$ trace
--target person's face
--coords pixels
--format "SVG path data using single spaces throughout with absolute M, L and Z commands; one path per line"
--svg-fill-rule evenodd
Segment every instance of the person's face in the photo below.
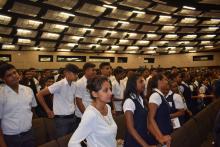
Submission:
M 93 68 L 89 68 L 85 70 L 85 76 L 90 79 L 91 78 L 93 78 L 96 74 L 96 70 L 94 66 Z
M 28 79 L 32 79 L 33 77 L 32 72 L 31 71 L 27 71 L 24 76 L 24 77 Z
M 137 79 L 136 84 L 137 88 L 136 86 L 137 89 L 136 89 L 138 93 L 142 93 L 145 89 L 144 77 L 141 76 Z
M 177 82 L 173 82 L 171 85 L 171 89 L 174 93 L 178 93 L 178 86 Z
M 16 69 L 12 68 L 14 69 L 8 69 L 10 70 L 6 71 L 4 78 L 3 76 L 3 80 L 7 85 L 11 86 L 15 86 L 19 84 L 19 82 L 20 78 L 18 77 L 20 77 Z
M 76 81 L 78 77 L 78 75 L 77 74 L 70 71 L 65 71 L 64 74 L 68 82 L 69 81 Z
M 109 66 L 106 66 L 102 67 L 101 71 L 101 75 L 103 75 L 107 77 L 109 77 L 111 73 L 111 67 Z
M 92 92 L 92 95 L 97 99 L 95 100 L 100 101 L 106 103 L 107 103 L 111 102 L 112 96 L 111 86 L 109 82 L 108 81 L 104 81 L 106 82 L 103 82 L 101 89 L 97 92 Z
M 35 77 L 37 76 L 37 74 L 36 70 L 31 70 L 32 76 Z
M 181 79 L 180 75 L 178 75 L 175 80 L 178 84 L 181 84 L 182 78 Z
M 159 79 L 159 83 L 158 86 L 159 84 L 162 90 L 166 90 L 166 89 L 168 85 L 168 80 L 166 76 L 162 76 L 164 77 L 160 80 Z

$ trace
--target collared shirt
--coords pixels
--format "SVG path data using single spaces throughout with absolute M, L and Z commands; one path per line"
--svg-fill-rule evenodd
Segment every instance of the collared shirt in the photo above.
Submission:
M 90 147 L 116 147 L 116 140 L 117 126 L 112 116 L 111 112 L 111 108 L 108 104 L 107 106 L 108 108 L 108 112 L 106 116 L 103 116 L 94 106 L 90 105 L 86 109 L 83 115 L 80 123 L 77 129 L 73 134 L 68 144 L 68 147 L 81 147 L 80 142 L 85 139 L 87 140 L 87 146 Z
M 114 97 L 115 98 L 123 100 L 122 87 L 119 82 L 115 79 L 115 80 L 112 81 L 112 93 Z M 122 111 L 122 101 L 114 101 L 115 109 L 117 111 Z
M 84 75 L 83 77 L 79 79 L 76 83 L 76 88 L 77 86 L 76 93 L 76 97 L 82 99 L 82 102 L 86 109 L 92 102 L 92 99 L 90 94 L 87 88 L 86 89 L 87 83 L 87 79 Z M 81 117 L 82 115 L 82 114 L 77 106 L 76 111 L 76 116 Z
M 74 82 L 71 83 L 71 85 L 69 85 L 67 80 L 65 78 L 55 83 L 48 87 L 50 93 L 54 95 L 53 100 L 53 111 L 55 115 L 69 115 L 74 113 L 75 109 L 75 104 L 74 104 L 76 89 L 76 83 Z
M 166 96 L 166 100 L 169 96 L 170 95 L 174 94 L 173 95 L 173 99 L 175 106 L 176 109 L 185 109 L 185 105 L 186 105 L 184 102 L 182 97 L 180 97 L 182 96 L 177 93 L 172 94 L 174 93 L 170 90 L 168 94 Z M 169 102 L 169 103 L 172 108 L 172 103 Z
M 143 108 L 144 108 L 144 104 L 143 99 L 140 95 L 139 98 L 137 98 L 133 93 L 132 95 L 131 93 L 130 98 L 127 98 L 124 103 L 123 105 L 123 109 L 124 113 L 127 111 L 131 111 L 133 114 L 136 109 L 136 107 L 134 101 L 130 100 L 133 99 L 138 99 L 138 102 L 140 103 Z
M 184 88 L 181 84 L 179 87 L 179 90 L 182 94 L 184 92 Z M 191 90 L 190 86 L 186 83 L 183 81 L 182 80 L 182 84 L 190 88 L 190 90 Z
M 161 96 L 159 95 L 160 93 L 163 97 L 164 95 L 159 89 L 155 88 L 155 89 L 152 90 L 157 91 L 155 92 L 151 95 L 149 99 L 149 103 L 153 103 L 159 106 L 160 106 L 160 105 L 162 102 Z
M 31 88 L 21 85 L 19 85 L 18 92 L 19 93 L 17 93 L 8 86 L 7 85 L 3 85 L 0 89 L 0 111 L 1 127 L 3 131 L 3 134 L 8 135 L 16 135 L 29 130 L 32 126 L 32 116 L 33 114 L 31 110 L 32 107 L 36 107 L 37 105 L 34 95 L 34 94 Z

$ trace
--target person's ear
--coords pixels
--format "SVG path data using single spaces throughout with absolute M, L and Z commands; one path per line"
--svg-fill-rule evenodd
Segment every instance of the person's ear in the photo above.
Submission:
M 93 91 L 92 92 L 92 96 L 96 98 L 98 97 L 98 96 L 97 92 Z

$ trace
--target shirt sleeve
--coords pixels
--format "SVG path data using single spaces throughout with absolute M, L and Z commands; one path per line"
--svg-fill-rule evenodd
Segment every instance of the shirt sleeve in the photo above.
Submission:
M 78 80 L 76 83 L 76 97 L 83 99 L 83 93 L 82 95 L 83 92 L 82 85 Z
M 178 94 L 174 94 L 174 101 L 176 109 L 184 109 L 185 108 L 184 103 L 182 97 Z
M 80 123 L 78 127 L 70 139 L 69 144 L 68 142 L 68 147 L 81 147 L 81 146 L 80 142 L 84 140 L 88 135 L 92 133 L 92 132 L 95 127 L 96 121 L 95 122 L 96 118 L 96 114 L 90 110 L 86 110 L 83 115 Z
M 182 94 L 184 91 L 184 87 L 183 86 L 179 86 L 179 90 Z
M 34 94 L 32 89 L 30 89 L 30 93 L 32 98 L 32 102 L 31 105 L 32 107 L 36 107 L 37 105 L 36 98 Z
M 60 83 L 61 81 L 57 82 L 55 82 L 55 83 L 48 87 L 49 91 L 51 94 L 58 93 L 60 89 Z
M 3 90 L 0 90 L 0 96 L 1 94 L 0 99 L 0 121 L 2 119 L 3 115 L 4 101 L 4 99 Z M 1 88 L 1 87 L 0 86 L 0 88 Z
M 150 97 L 149 99 L 149 103 L 153 103 L 159 106 L 162 102 L 161 96 L 157 93 L 153 93 Z
M 123 109 L 124 113 L 127 111 L 131 111 L 133 114 L 136 108 L 134 102 L 129 98 L 127 98 L 124 103 L 123 105 Z

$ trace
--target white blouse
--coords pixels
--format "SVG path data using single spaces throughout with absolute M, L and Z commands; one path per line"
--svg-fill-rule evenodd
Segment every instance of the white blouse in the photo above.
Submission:
M 85 138 L 87 141 L 87 147 L 116 147 L 116 140 L 117 126 L 113 119 L 111 112 L 111 109 L 109 105 L 107 105 L 108 109 L 108 112 L 106 116 L 103 116 L 94 106 L 90 105 L 86 109 L 83 115 L 80 123 L 77 129 L 72 136 L 68 144 L 68 147 L 81 147 L 80 142 L 84 140 Z

